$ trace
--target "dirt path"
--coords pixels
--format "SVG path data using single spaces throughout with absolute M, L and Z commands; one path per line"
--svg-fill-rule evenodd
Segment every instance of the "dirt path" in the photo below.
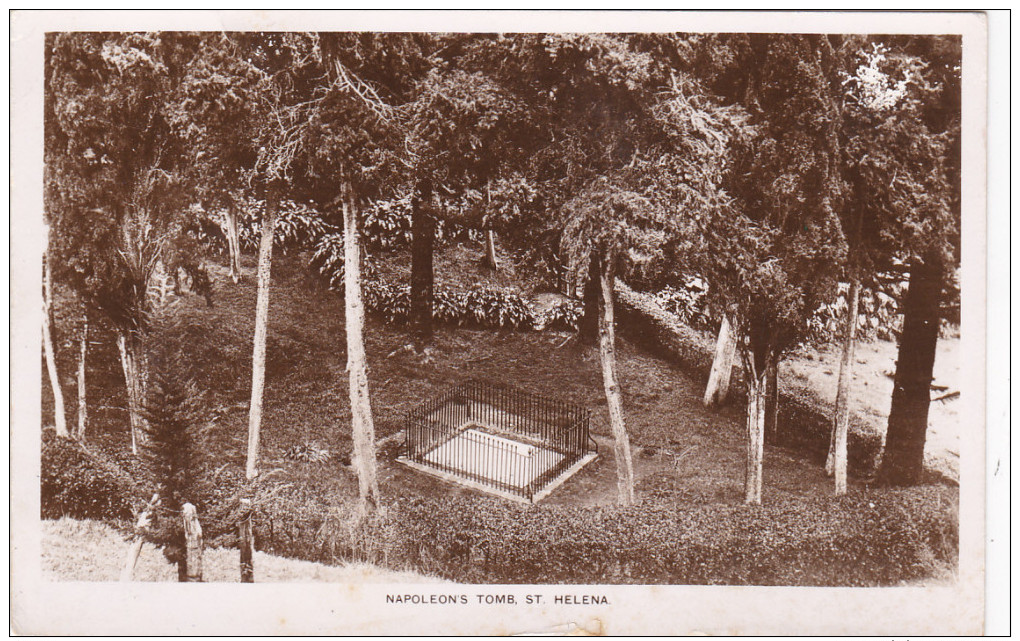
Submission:
M 877 433 L 885 433 L 889 413 L 897 355 L 897 345 L 891 341 L 876 340 L 859 343 L 856 352 L 851 410 Z M 925 450 L 925 465 L 952 479 L 959 480 L 959 397 L 932 402 L 929 411 L 929 426 Z M 838 378 L 840 351 L 838 346 L 827 346 L 821 349 L 804 347 L 783 362 L 782 378 L 810 387 L 819 398 L 834 403 Z M 958 338 L 939 338 L 935 363 L 932 398 L 959 390 L 960 342 Z

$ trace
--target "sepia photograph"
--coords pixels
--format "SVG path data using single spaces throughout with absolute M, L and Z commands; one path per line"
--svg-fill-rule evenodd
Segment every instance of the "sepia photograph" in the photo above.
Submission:
M 25 263 L 12 267 L 12 316 L 25 326 L 25 376 L 12 389 L 12 511 L 28 530 L 12 538 L 12 626 L 20 611 L 26 633 L 336 633 L 980 634 L 984 617 L 984 170 L 985 22 L 980 14 L 868 15 L 790 30 L 790 16 L 649 14 L 404 12 L 380 15 L 201 12 L 79 14 L 80 23 L 22 11 L 11 22 L 33 36 L 25 71 L 38 98 L 11 108 L 29 129 L 23 182 L 12 154 L 12 221 L 26 230 Z M 55 619 L 39 618 L 43 593 L 77 602 Z M 138 605 L 103 615 L 87 608 L 105 598 Z

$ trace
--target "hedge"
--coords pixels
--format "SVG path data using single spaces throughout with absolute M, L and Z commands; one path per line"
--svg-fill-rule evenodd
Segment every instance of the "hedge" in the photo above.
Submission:
M 259 548 L 275 554 L 325 562 L 360 560 L 399 570 L 410 569 L 466 583 L 577 583 L 818 585 L 881 586 L 945 575 L 956 567 L 958 539 L 956 495 L 952 488 L 934 485 L 906 490 L 885 489 L 839 497 L 783 497 L 756 508 L 733 504 L 692 504 L 652 500 L 630 507 L 525 506 L 490 497 L 467 495 L 442 498 L 401 497 L 367 518 L 358 518 L 347 502 L 325 505 L 309 499 L 294 505 L 286 496 L 261 505 L 254 521 Z

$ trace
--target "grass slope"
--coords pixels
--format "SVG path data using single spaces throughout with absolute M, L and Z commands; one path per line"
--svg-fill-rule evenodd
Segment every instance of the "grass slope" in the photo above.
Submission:
M 108 525 L 97 521 L 62 518 L 42 521 L 42 568 L 44 578 L 57 581 L 118 581 L 130 543 L 121 534 Z M 254 562 L 258 582 L 406 583 L 434 583 L 442 580 L 411 572 L 397 572 L 362 563 L 354 563 L 337 566 L 284 558 L 256 551 Z M 203 558 L 203 579 L 207 582 L 239 582 L 239 552 L 235 549 L 212 548 L 205 551 Z M 166 561 L 161 551 L 150 545 L 144 545 L 133 574 L 133 581 L 171 582 L 177 580 L 177 568 Z

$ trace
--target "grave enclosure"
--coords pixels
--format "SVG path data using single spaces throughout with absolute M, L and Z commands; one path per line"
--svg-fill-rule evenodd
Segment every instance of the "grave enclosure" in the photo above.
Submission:
M 532 503 L 540 500 L 596 456 L 595 444 L 590 435 L 591 411 L 564 402 L 481 381 L 472 381 L 442 393 L 411 410 L 405 418 L 405 442 L 402 456 L 397 460 L 411 467 L 447 480 L 511 499 Z

